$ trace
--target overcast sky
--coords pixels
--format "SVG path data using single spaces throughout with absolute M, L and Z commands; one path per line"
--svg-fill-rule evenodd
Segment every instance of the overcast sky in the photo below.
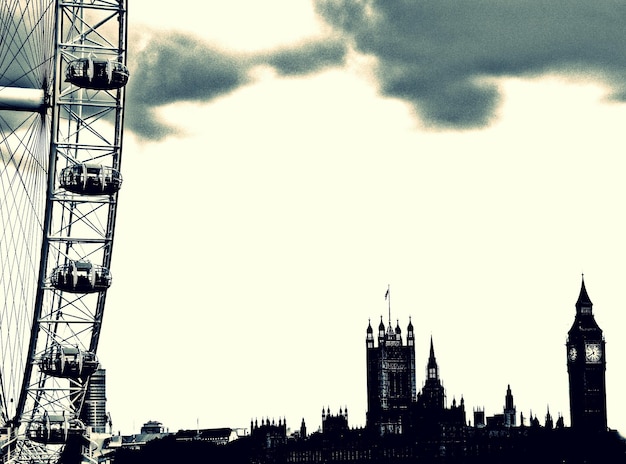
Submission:
M 607 343 L 608 422 L 611 427 L 626 431 L 625 377 L 621 368 L 626 363 L 625 224 L 622 217 L 625 194 L 623 146 L 626 5 L 613 1 L 454 1 L 244 0 L 193 2 L 131 1 L 129 15 L 131 81 L 127 90 L 122 187 L 109 294 L 98 354 L 107 372 L 108 406 L 116 430 L 134 434 L 147 420 L 158 420 L 171 430 L 200 427 L 248 427 L 251 419 L 284 417 L 294 430 L 304 418 L 310 431 L 320 427 L 322 407 L 348 408 L 352 427 L 366 424 L 365 330 L 388 316 L 384 293 L 391 286 L 391 319 L 405 331 L 410 317 L 416 329 L 417 386 L 423 383 L 431 334 L 448 400 L 464 397 L 469 421 L 474 407 L 484 407 L 487 415 L 502 413 L 507 385 L 511 385 L 518 413 L 569 417 L 565 341 L 575 313 L 582 273 Z

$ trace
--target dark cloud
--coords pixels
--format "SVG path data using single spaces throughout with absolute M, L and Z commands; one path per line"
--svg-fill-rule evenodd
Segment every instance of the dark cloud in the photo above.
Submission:
M 133 74 L 134 82 L 133 91 L 134 97 L 142 101 L 148 101 L 153 105 L 160 105 L 182 100 L 207 100 L 230 91 L 246 82 L 246 65 L 235 57 L 212 48 L 191 37 L 180 34 L 158 36 L 154 38 L 137 58 L 135 70 Z
M 331 39 L 305 42 L 297 46 L 252 54 L 233 53 L 216 48 L 191 35 L 179 33 L 159 33 L 153 34 L 143 31 L 130 43 L 139 43 L 148 38 L 146 45 L 136 52 L 131 49 L 129 54 L 132 58 L 131 73 L 127 95 L 126 118 L 126 128 L 143 138 L 156 140 L 177 132 L 178 128 L 166 125 L 156 114 L 156 109 L 161 106 L 180 101 L 208 101 L 231 92 L 251 81 L 250 72 L 256 66 L 267 65 L 275 69 L 278 74 L 291 76 L 312 73 L 324 68 L 342 63 L 346 53 L 344 42 Z
M 357 51 L 378 58 L 377 73 L 381 92 L 386 95 L 401 98 L 411 103 L 427 124 L 460 128 L 485 126 L 490 121 L 499 98 L 498 89 L 485 77 L 536 75 L 547 72 L 587 75 L 591 78 L 600 79 L 614 87 L 613 98 L 623 100 L 626 95 L 625 75 L 626 67 L 626 3 L 616 0 L 363 0 L 317 0 L 316 7 L 319 14 L 346 38 Z
M 129 53 L 133 58 L 131 68 L 131 77 L 127 91 L 126 127 L 132 130 L 142 137 L 159 139 L 171 133 L 176 132 L 175 128 L 167 126 L 159 121 L 154 111 L 156 107 L 179 101 L 207 101 L 236 89 L 248 81 L 247 74 L 249 65 L 246 59 L 220 51 L 191 36 L 177 33 L 170 34 L 156 34 L 151 36 L 146 46 L 141 51 Z
M 346 52 L 344 41 L 334 40 L 320 40 L 305 43 L 290 48 L 280 49 L 274 51 L 258 57 L 261 63 L 274 67 L 277 72 L 282 75 L 301 75 L 311 73 L 327 67 L 335 66 L 343 62 Z

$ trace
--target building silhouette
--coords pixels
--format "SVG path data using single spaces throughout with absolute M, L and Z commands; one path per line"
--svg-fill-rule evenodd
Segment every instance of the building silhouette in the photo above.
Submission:
M 435 355 L 432 336 L 431 335 L 430 344 L 430 349 L 428 361 L 426 369 L 426 380 L 421 392 L 418 393 L 417 402 L 420 408 L 432 410 L 442 410 L 445 406 L 445 392 L 439 376 L 439 370 Z
M 227 462 L 263 464 L 299 463 L 304 464 L 348 463 L 355 464 L 411 464 L 415 463 L 466 464 L 620 464 L 626 463 L 626 441 L 615 431 L 607 428 L 605 372 L 606 366 L 605 342 L 602 331 L 595 321 L 590 300 L 583 280 L 576 305 L 576 314 L 566 342 L 570 402 L 571 426 L 566 428 L 561 414 L 555 419 L 548 408 L 541 420 L 536 414 L 526 419 L 520 412 L 519 423 L 511 384 L 506 387 L 502 412 L 486 417 L 484 407 L 473 408 L 473 424 L 467 421 L 464 398 L 454 399 L 449 407 L 440 375 L 432 335 L 422 388 L 418 391 L 416 373 L 414 327 L 409 319 L 405 343 L 398 321 L 394 328 L 390 320 L 386 327 L 381 317 L 376 338 L 370 321 L 366 329 L 367 411 L 365 427 L 349 427 L 347 405 L 334 414 L 329 408 L 322 408 L 322 427 L 309 435 L 303 418 L 298 431 L 290 435 L 283 418 L 276 422 L 262 419 L 250 423 L 251 433 L 225 445 L 233 451 Z M 116 460 L 116 464 L 127 462 L 141 463 L 131 457 L 128 461 Z M 216 450 L 207 448 L 207 457 Z
M 403 424 L 407 423 L 410 407 L 414 403 L 416 394 L 415 359 L 414 332 L 411 321 L 407 328 L 407 334 L 406 345 L 404 345 L 399 324 L 393 329 L 390 321 L 386 330 L 382 318 L 378 327 L 378 345 L 375 346 L 371 323 L 367 326 L 366 337 L 367 388 L 368 408 L 366 422 L 368 428 L 375 430 L 381 435 L 388 433 L 402 434 L 403 430 Z
M 102 368 L 98 368 L 90 377 L 86 391 L 85 402 L 81 413 L 83 422 L 86 426 L 91 427 L 92 432 L 97 433 L 106 433 L 107 426 L 109 422 L 109 416 L 106 410 L 106 370 Z
M 592 309 L 593 305 L 588 295 L 583 278 L 579 296 L 575 306 L 576 312 L 573 324 L 569 331 L 566 345 L 567 349 L 567 367 L 569 379 L 569 388 L 571 423 L 572 428 L 589 431 L 605 431 L 607 426 L 606 389 L 605 377 L 606 365 L 605 342 L 603 333 L 595 320 Z
M 257 420 L 250 422 L 250 435 L 260 448 L 267 449 L 273 449 L 285 444 L 287 440 L 287 429 L 286 420 L 281 419 L 280 417 L 277 423 L 274 419 L 270 422 L 269 418 L 266 419 L 262 418 L 260 426 Z
M 331 414 L 330 408 L 322 410 L 322 433 L 327 434 L 334 434 L 341 435 L 349 430 L 348 419 L 348 412 L 347 408 L 340 408 L 338 414 Z
M 514 400 L 510 384 L 507 387 L 505 398 L 505 404 L 503 408 L 503 413 L 487 417 L 485 424 L 484 408 L 481 410 L 474 410 L 474 426 L 478 427 L 486 425 L 491 428 L 498 427 L 503 428 L 514 427 L 516 424 L 516 409 L 514 404 Z M 523 418 L 520 422 L 523 424 Z

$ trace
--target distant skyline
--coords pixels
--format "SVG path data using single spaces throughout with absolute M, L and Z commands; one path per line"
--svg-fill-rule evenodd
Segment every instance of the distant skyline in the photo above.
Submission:
M 624 10 L 608 0 L 592 2 L 442 2 L 294 1 L 289 0 L 204 2 L 201 13 L 159 1 L 134 0 L 129 6 L 130 68 L 119 206 L 112 265 L 113 283 L 108 293 L 98 355 L 107 372 L 107 398 L 115 432 L 136 433 L 144 422 L 156 419 L 169 428 L 249 427 L 250 419 L 286 417 L 289 428 L 296 429 L 303 417 L 312 432 L 321 424 L 321 408 L 349 408 L 351 427 L 366 424 L 365 332 L 367 325 L 389 317 L 385 293 L 389 284 L 392 296 L 391 317 L 405 331 L 410 317 L 415 327 L 417 386 L 422 386 L 431 335 L 448 401 L 464 397 L 469 419 L 473 407 L 484 407 L 486 416 L 502 412 L 507 385 L 511 387 L 519 413 L 569 417 L 565 340 L 574 317 L 582 272 L 607 344 L 608 425 L 626 434 L 625 378 L 621 368 L 626 361 L 626 295 L 621 290 L 626 279 L 623 211 L 625 163 L 621 135 L 624 118 Z

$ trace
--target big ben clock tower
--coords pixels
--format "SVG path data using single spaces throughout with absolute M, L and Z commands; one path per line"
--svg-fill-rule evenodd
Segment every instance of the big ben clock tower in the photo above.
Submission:
M 607 431 L 606 395 L 605 372 L 606 368 L 605 343 L 602 331 L 595 320 L 592 311 L 592 303 L 587 293 L 583 278 L 580 293 L 576 306 L 576 313 L 574 323 L 569 331 L 566 345 L 567 353 L 567 367 L 569 378 L 569 388 L 571 423 L 572 428 L 582 431 L 592 432 Z

